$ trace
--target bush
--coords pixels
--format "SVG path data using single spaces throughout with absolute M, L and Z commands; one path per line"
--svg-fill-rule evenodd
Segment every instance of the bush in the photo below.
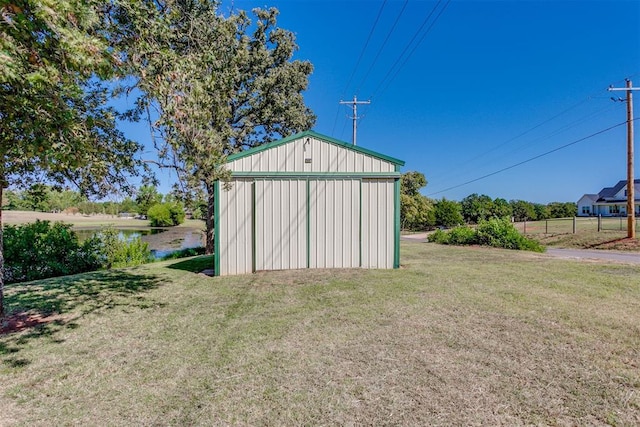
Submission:
M 85 242 L 92 248 L 94 255 L 98 260 L 101 268 L 108 269 L 139 265 L 153 261 L 153 256 L 146 243 L 137 238 L 130 241 L 124 241 L 121 237 L 119 232 L 111 227 L 103 228 L 103 229 Z
M 477 243 L 477 235 L 475 231 L 471 228 L 467 226 L 459 226 L 452 229 L 448 232 L 449 238 L 449 244 L 458 245 L 471 245 Z
M 544 252 L 544 248 L 537 242 L 527 238 L 520 233 L 509 220 L 495 218 L 485 221 L 481 221 L 476 230 L 478 244 L 501 248 L 521 250 L 528 250 L 538 252 Z
M 7 225 L 4 230 L 3 246 L 5 261 L 4 280 L 8 283 L 27 281 L 72 274 L 94 270 L 100 267 L 99 261 L 94 254 L 91 242 L 80 244 L 76 233 L 71 229 L 71 225 L 57 222 L 52 225 L 49 221 L 42 221 L 38 220 L 34 223 L 17 226 Z
M 447 231 L 438 230 L 429 236 L 428 241 L 443 244 L 466 245 L 476 244 L 500 248 L 544 252 L 544 247 L 534 240 L 527 238 L 518 232 L 517 230 L 509 220 L 493 218 L 489 220 L 480 222 L 475 230 L 466 226 L 459 226 Z
M 449 233 L 446 232 L 441 229 L 437 229 L 437 230 L 429 235 L 428 234 L 427 240 L 430 242 L 442 244 L 449 244 Z
M 148 209 L 147 216 L 151 223 L 151 226 L 158 227 L 163 227 L 176 226 L 184 222 L 185 216 L 184 208 L 181 203 L 173 202 L 168 203 L 159 203 L 152 206 Z
M 162 260 L 169 260 L 182 258 L 195 256 L 200 255 L 205 255 L 205 247 L 197 247 L 195 248 L 187 248 L 172 252 L 162 257 Z
M 147 245 L 138 238 L 128 242 L 121 240 L 118 231 L 111 228 L 106 228 L 80 244 L 76 233 L 71 229 L 71 225 L 57 222 L 52 225 L 49 221 L 38 220 L 34 223 L 17 226 L 5 226 L 3 246 L 5 261 L 4 279 L 6 283 L 22 282 L 111 268 L 138 265 L 154 260 Z

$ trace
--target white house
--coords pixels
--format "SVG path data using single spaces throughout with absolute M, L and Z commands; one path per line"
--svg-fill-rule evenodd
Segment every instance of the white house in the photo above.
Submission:
M 310 131 L 306 131 L 280 140 L 229 156 L 227 166 L 231 172 L 230 188 L 217 181 L 214 188 L 214 275 L 230 275 L 259 271 L 310 268 L 399 268 L 400 206 L 400 171 L 403 161 Z
M 627 180 L 619 181 L 614 187 L 609 187 L 603 188 L 598 194 L 586 194 L 581 197 L 577 203 L 578 211 L 577 216 L 627 216 Z M 640 178 L 634 181 L 634 198 L 635 214 L 640 216 Z

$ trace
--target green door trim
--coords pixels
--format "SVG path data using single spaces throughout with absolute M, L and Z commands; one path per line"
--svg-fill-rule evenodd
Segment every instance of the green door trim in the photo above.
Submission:
M 214 276 L 221 276 L 220 266 L 221 262 L 220 257 L 220 213 L 220 181 L 215 181 L 214 184 L 214 249 Z

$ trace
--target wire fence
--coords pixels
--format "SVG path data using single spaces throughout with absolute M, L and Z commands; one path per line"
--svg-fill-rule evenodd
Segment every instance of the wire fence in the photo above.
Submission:
M 516 228 L 524 234 L 563 234 L 584 232 L 619 231 L 627 230 L 627 217 L 574 217 L 570 218 L 557 218 L 539 221 L 528 221 L 515 223 Z M 640 221 L 636 221 L 635 225 L 636 231 L 640 230 Z

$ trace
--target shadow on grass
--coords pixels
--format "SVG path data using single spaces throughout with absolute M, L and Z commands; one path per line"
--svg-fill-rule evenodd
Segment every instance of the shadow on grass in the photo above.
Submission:
M 585 246 L 586 249 L 596 249 L 603 246 L 619 244 L 632 241 L 633 239 L 626 237 L 622 237 L 624 238 L 619 238 L 606 241 L 598 242 L 588 245 Z
M 131 270 L 108 270 L 31 282 L 7 285 L 5 296 L 5 308 L 7 315 L 2 326 L 4 333 L 0 335 L 0 356 L 14 355 L 31 340 L 47 338 L 51 342 L 57 342 L 56 333 L 63 329 L 72 329 L 78 326 L 76 320 L 85 315 L 96 311 L 118 307 L 129 307 L 142 309 L 156 307 L 160 305 L 147 298 L 144 293 L 159 286 L 164 282 L 157 276 L 138 274 Z M 7 365 L 15 367 L 25 366 L 28 361 L 15 357 L 2 358 Z
M 196 273 L 199 273 L 207 269 L 213 269 L 213 255 L 204 255 L 202 256 L 194 257 L 178 262 L 168 265 L 167 268 L 174 269 Z

